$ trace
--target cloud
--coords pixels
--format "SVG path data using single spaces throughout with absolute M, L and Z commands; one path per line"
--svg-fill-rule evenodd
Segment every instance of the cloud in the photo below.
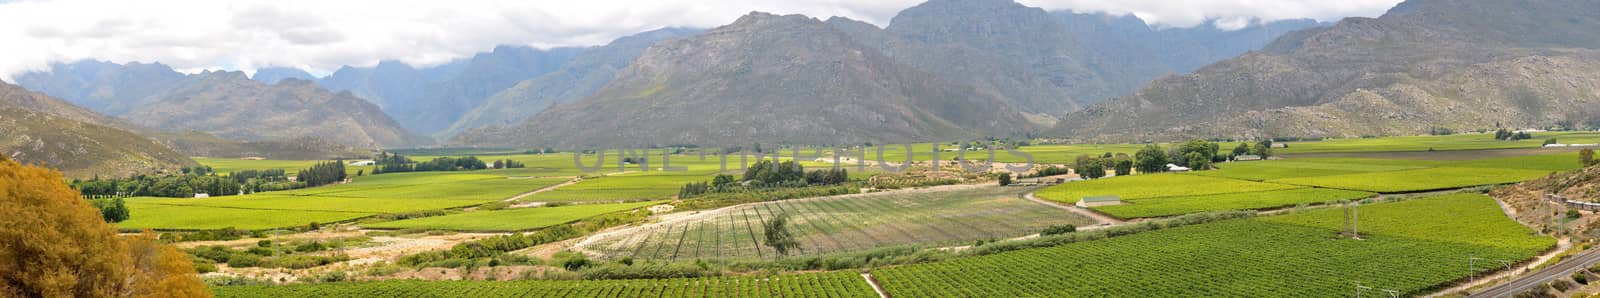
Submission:
M 497 45 L 524 45 L 542 48 L 599 45 L 622 36 L 669 26 L 710 28 L 730 22 L 751 11 L 804 14 L 820 18 L 841 16 L 885 26 L 897 12 L 923 0 L 638 0 L 425 1 L 171 0 L 61 0 L 0 2 L 0 54 L 0 79 L 26 71 L 47 69 L 49 63 L 93 59 L 121 62 L 163 62 L 187 73 L 219 68 L 247 70 L 271 66 L 294 67 L 325 74 L 343 65 L 371 66 L 382 60 L 399 60 L 415 65 L 435 65 L 491 49 Z M 1242 26 L 1254 21 L 1307 17 L 1328 20 L 1351 15 L 1375 16 L 1400 0 L 1114 0 L 1020 0 L 1024 4 L 1050 9 L 1137 15 L 1152 22 L 1169 26 L 1190 26 L 1217 18 L 1219 26 Z

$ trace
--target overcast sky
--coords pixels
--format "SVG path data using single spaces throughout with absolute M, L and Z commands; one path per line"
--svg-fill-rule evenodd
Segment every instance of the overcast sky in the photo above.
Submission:
M 70 0 L 58 1 L 0 0 L 0 80 L 28 70 L 44 70 L 50 62 L 67 62 L 90 58 L 124 63 L 160 61 L 187 73 L 208 69 L 250 70 L 271 66 L 297 67 L 323 75 L 342 65 L 368 66 L 385 59 L 401 60 L 414 65 L 432 65 L 486 51 L 499 44 L 547 47 L 600 45 L 621 36 L 668 26 L 709 28 L 725 24 L 751 11 L 809 15 L 814 17 L 843 16 L 885 26 L 897 12 L 924 0 L 577 0 L 485 1 L 461 0 L 438 1 L 152 0 Z M 1026 5 L 1056 10 L 1134 14 L 1160 26 L 1189 27 L 1214 19 L 1227 26 L 1241 26 L 1252 20 L 1310 18 L 1331 22 L 1347 16 L 1378 16 L 1401 0 L 1018 0 Z

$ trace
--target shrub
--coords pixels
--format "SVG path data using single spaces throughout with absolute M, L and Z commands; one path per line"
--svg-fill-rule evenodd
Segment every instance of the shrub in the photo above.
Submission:
M 1587 285 L 1588 281 L 1588 275 L 1581 271 L 1574 273 L 1571 277 L 1572 280 L 1577 283 Z
M 1062 234 L 1074 232 L 1076 231 L 1076 227 L 1073 225 L 1055 225 L 1047 228 L 1041 232 L 1041 236 L 1046 236 Z
M 1572 283 L 1565 280 L 1558 280 L 1560 279 L 1550 282 L 1549 286 L 1557 291 L 1564 292 L 1572 288 Z
M 261 257 L 256 255 L 243 253 L 236 253 L 228 256 L 226 263 L 231 267 L 237 268 L 254 267 L 259 265 L 261 261 Z

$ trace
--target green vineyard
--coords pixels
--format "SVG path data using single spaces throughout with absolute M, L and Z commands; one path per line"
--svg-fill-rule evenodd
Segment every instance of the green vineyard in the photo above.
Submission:
M 225 286 L 213 287 L 213 294 L 218 298 L 237 297 L 877 297 L 876 293 L 859 274 L 846 272 L 782 275 L 766 277 L 719 277 L 649 280 L 544 281 L 410 281 L 404 280 L 348 283 L 331 283 L 278 286 Z
M 1362 207 L 1362 229 L 1372 228 L 1361 241 L 1339 236 L 1341 222 L 1328 220 L 1342 218 L 1342 210 L 1332 209 L 1265 218 L 1233 220 L 1143 233 L 1109 239 L 872 271 L 882 286 L 893 295 L 907 297 L 963 296 L 972 297 L 1064 297 L 1068 296 L 1163 297 L 1227 296 L 1244 297 L 1334 297 L 1351 295 L 1356 282 L 1379 289 L 1392 289 L 1408 296 L 1422 294 L 1441 285 L 1468 276 L 1470 255 L 1494 259 L 1523 260 L 1554 245 L 1554 239 L 1539 236 L 1501 215 L 1492 199 L 1479 195 L 1457 195 Z M 1492 268 L 1473 268 L 1482 272 Z

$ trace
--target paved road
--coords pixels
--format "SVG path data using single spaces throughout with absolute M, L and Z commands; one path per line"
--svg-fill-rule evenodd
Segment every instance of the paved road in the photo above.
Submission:
M 1556 279 L 1569 277 L 1572 273 L 1590 266 L 1600 261 L 1600 249 L 1591 249 L 1535 272 L 1525 274 L 1515 278 L 1512 281 L 1488 288 L 1468 296 L 1469 298 L 1486 297 L 1508 297 L 1539 285 Z

